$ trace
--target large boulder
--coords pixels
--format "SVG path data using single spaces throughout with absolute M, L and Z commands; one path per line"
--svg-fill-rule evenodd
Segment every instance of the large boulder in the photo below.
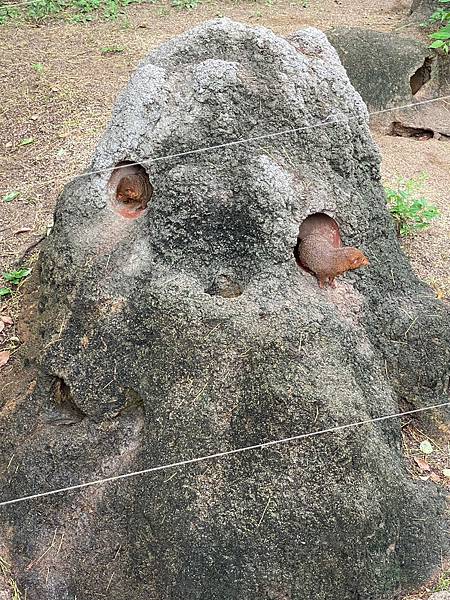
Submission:
M 442 102 L 429 102 L 429 100 L 450 94 L 450 61 L 447 56 L 439 55 L 424 42 L 408 37 L 401 37 L 398 33 L 382 32 L 355 27 L 338 27 L 327 31 L 327 38 L 336 49 L 351 82 L 355 87 L 372 113 L 371 124 L 396 135 L 434 137 L 450 137 L 450 119 L 446 103 Z
M 368 130 L 367 112 L 324 34 L 310 28 L 286 39 L 224 19 L 203 24 L 153 51 L 138 68 L 116 105 L 109 128 L 99 144 L 87 173 L 68 184 L 58 201 L 54 228 L 40 261 L 40 312 L 36 332 L 39 376 L 35 390 L 24 400 L 4 405 L 0 441 L 5 467 L 0 499 L 8 499 L 396 413 L 403 408 L 423 407 L 447 399 L 450 337 L 449 312 L 414 275 L 397 241 L 380 182 L 379 155 Z M 380 599 L 425 577 L 443 553 L 442 499 L 432 486 L 411 481 L 402 459 L 400 422 L 397 418 L 101 484 L 0 507 L 0 523 L 8 559 L 29 600 L 109 599 L 158 600 L 331 600 Z M 336 289 L 320 290 L 314 277 L 298 268 L 294 255 L 300 224 L 317 212 L 333 218 L 344 243 L 357 245 L 369 256 L 370 266 L 339 279 Z M 123 185 L 119 202 L 120 170 L 110 170 L 129 161 L 143 166 L 126 165 L 127 176 L 139 173 L 141 193 L 132 196 Z

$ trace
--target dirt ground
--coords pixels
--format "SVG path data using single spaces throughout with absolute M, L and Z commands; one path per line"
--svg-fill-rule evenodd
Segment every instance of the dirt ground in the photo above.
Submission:
M 280 34 L 288 34 L 304 26 L 312 25 L 324 30 L 337 25 L 361 26 L 382 31 L 396 31 L 401 35 L 408 31 L 404 24 L 411 0 L 313 0 L 309 1 L 297 0 L 203 2 L 193 11 L 178 11 L 166 1 L 154 4 L 136 5 L 127 8 L 127 19 L 114 22 L 95 21 L 84 25 L 71 25 L 58 20 L 38 26 L 0 27 L 0 79 L 2 94 L 0 111 L 0 273 L 14 267 L 34 265 L 36 254 L 32 252 L 21 260 L 24 251 L 43 236 L 51 224 L 55 202 L 65 183 L 85 168 L 108 121 L 116 96 L 126 83 L 130 74 L 149 50 L 166 40 L 207 19 L 225 16 L 253 25 L 265 26 Z M 429 175 L 423 194 L 439 208 L 441 214 L 430 229 L 407 241 L 404 246 L 418 275 L 434 288 L 439 297 L 450 298 L 450 144 L 442 141 L 392 137 L 373 133 L 382 155 L 382 175 L 387 183 L 398 177 L 410 178 L 425 172 Z M 0 348 L 14 350 L 23 340 L 17 321 L 24 295 L 19 292 L 12 300 L 0 300 L 0 314 L 12 316 L 15 323 L 0 332 Z M 19 390 L 13 383 L 21 379 L 20 364 L 13 358 L 0 372 L 0 389 L 11 399 Z M 415 445 L 414 435 L 415 428 L 406 431 L 405 449 Z M 434 582 L 409 599 L 428 598 Z M 10 192 L 20 192 L 12 202 L 3 202 L 2 198 Z M 103 54 L 102 48 L 122 47 L 122 52 Z M 415 475 L 429 478 L 429 473 L 420 473 L 415 465 Z M 445 451 L 437 461 L 448 461 Z M 23 383 L 29 382 L 29 375 L 23 375 Z

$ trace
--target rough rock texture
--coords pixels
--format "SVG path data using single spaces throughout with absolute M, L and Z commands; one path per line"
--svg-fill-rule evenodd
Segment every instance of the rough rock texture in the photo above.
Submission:
M 352 84 L 361 95 L 371 112 L 376 112 L 388 108 L 417 104 L 426 100 L 450 94 L 450 59 L 446 56 L 440 56 L 425 44 L 415 39 L 400 37 L 397 33 L 381 32 L 352 27 L 339 27 L 326 32 L 328 39 L 336 49 Z M 415 130 L 417 135 L 440 136 L 450 136 L 450 116 L 446 103 L 433 102 L 399 110 L 376 114 L 372 118 L 372 123 L 388 131 L 395 130 L 395 124 Z M 402 131 L 399 126 L 395 132 L 400 135 L 415 135 L 414 131 Z
M 443 591 L 432 594 L 429 599 L 430 600 L 450 600 L 450 592 L 446 591 Z
M 434 11 L 441 7 L 439 0 L 413 0 L 411 6 L 410 10 L 411 20 L 421 23 L 425 20 L 429 18 Z
M 140 161 L 295 128 L 296 133 L 153 161 L 145 165 L 155 192 L 147 209 L 132 220 L 114 212 L 107 172 L 72 180 L 58 201 L 53 232 L 41 259 L 40 315 L 37 332 L 40 375 L 34 392 L 20 403 L 3 405 L 0 438 L 4 469 L 0 497 L 4 499 L 394 413 L 401 407 L 419 407 L 448 399 L 450 330 L 448 309 L 413 274 L 397 242 L 380 183 L 379 156 L 368 131 L 366 107 L 349 82 L 337 56 L 322 33 L 308 28 L 285 40 L 262 28 L 250 28 L 225 19 L 206 23 L 152 52 L 137 70 L 117 104 L 111 122 L 88 171 L 110 168 L 122 161 Z M 0 526 L 16 576 L 30 600 L 123 600 L 345 600 L 390 598 L 394 590 L 422 579 L 442 556 L 441 498 L 431 485 L 411 482 L 402 461 L 400 421 L 393 419 L 376 423 L 4 507 L 0 511 Z M 293 253 L 300 224 L 310 214 L 323 211 L 337 219 L 343 243 L 360 247 L 370 257 L 370 266 L 339 279 L 336 290 L 319 290 L 316 280 L 297 266 Z

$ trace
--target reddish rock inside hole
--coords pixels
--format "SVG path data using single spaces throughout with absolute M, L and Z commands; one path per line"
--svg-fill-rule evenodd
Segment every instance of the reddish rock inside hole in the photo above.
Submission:
M 299 248 L 302 239 L 312 234 L 319 235 L 329 240 L 332 245 L 337 248 L 342 246 L 341 238 L 339 228 L 335 220 L 324 213 L 314 213 L 306 218 L 300 225 L 298 234 L 297 243 L 294 249 L 294 255 L 297 263 L 301 268 L 310 273 L 312 272 L 304 265 L 299 261 Z
M 153 188 L 149 181 L 148 174 L 142 166 L 131 163 L 123 162 L 118 164 L 112 174 L 108 185 L 111 204 L 114 211 L 118 214 L 125 218 L 134 219 L 142 215 L 146 209 L 153 193 Z

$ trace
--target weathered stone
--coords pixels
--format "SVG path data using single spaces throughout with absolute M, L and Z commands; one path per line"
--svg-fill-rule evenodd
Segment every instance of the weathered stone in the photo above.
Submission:
M 450 60 L 445 56 L 439 56 L 424 43 L 415 39 L 400 37 L 397 33 L 381 32 L 351 27 L 341 27 L 327 31 L 327 37 L 337 51 L 350 80 L 362 97 L 371 112 L 375 113 L 371 119 L 371 124 L 382 128 L 387 132 L 397 134 L 395 125 L 412 129 L 411 135 L 446 136 L 450 135 L 450 116 L 445 103 L 435 102 L 419 104 L 424 101 L 450 94 Z M 393 107 L 399 107 L 397 111 L 379 112 Z
M 442 6 L 438 0 L 413 0 L 411 6 L 410 10 L 411 20 L 413 20 L 420 24 L 431 16 L 432 13 Z
M 116 105 L 110 126 L 95 153 L 89 172 L 110 169 L 125 161 L 140 161 L 149 175 L 153 196 L 133 213 L 117 209 L 117 171 L 88 174 L 69 183 L 58 202 L 54 229 L 43 253 L 40 268 L 40 359 L 38 385 L 28 400 L 4 407 L 0 440 L 5 469 L 0 498 L 12 498 L 395 413 L 403 407 L 420 407 L 448 399 L 449 312 L 415 276 L 399 247 L 380 184 L 379 156 L 368 131 L 366 106 L 350 84 L 336 54 L 322 33 L 309 28 L 285 40 L 262 28 L 250 28 L 225 19 L 205 24 L 161 46 L 143 61 Z M 398 588 L 422 579 L 441 558 L 443 547 L 440 496 L 432 486 L 412 482 L 402 461 L 400 421 L 392 419 L 375 423 L 24 502 L 0 509 L 0 523 L 15 572 L 29 600 L 123 600 L 329 600 L 382 599 Z M 298 268 L 293 254 L 300 225 L 307 216 L 324 211 L 337 221 L 343 243 L 359 246 L 370 259 L 370 266 L 340 279 L 335 290 L 319 290 L 316 280 Z M 202 153 L 189 151 L 231 143 Z M 248 137 L 258 138 L 250 143 L 233 143 Z
M 450 600 L 450 592 L 448 591 L 440 591 L 442 592 L 437 592 L 432 594 L 429 598 L 429 600 Z

